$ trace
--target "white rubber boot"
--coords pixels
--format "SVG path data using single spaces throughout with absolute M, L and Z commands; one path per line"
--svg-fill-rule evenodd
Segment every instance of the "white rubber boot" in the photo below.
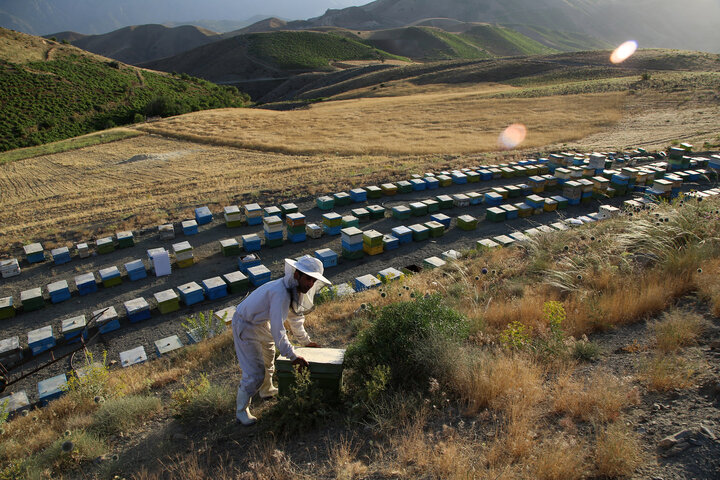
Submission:
M 272 374 L 268 374 L 266 373 L 264 381 L 259 391 L 259 394 L 262 399 L 268 399 L 273 397 L 278 394 L 278 388 L 273 385 L 272 380 Z
M 236 420 L 240 423 L 245 426 L 249 426 L 253 425 L 257 422 L 257 418 L 252 415 L 249 410 L 249 406 L 251 401 L 250 395 L 245 392 L 242 388 L 239 388 L 238 391 L 236 403 Z

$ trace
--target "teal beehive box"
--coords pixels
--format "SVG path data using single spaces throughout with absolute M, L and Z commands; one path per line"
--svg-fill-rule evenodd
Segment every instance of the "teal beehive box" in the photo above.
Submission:
M 340 397 L 345 349 L 319 348 L 308 348 L 302 347 L 295 349 L 296 354 L 304 358 L 309 364 L 310 378 L 316 388 L 321 390 L 325 399 L 332 401 L 338 401 Z M 287 395 L 294 382 L 294 372 L 291 360 L 281 355 L 275 362 L 278 381 L 279 395 Z
M 385 208 L 379 205 L 368 205 L 365 209 L 370 213 L 370 219 L 381 219 L 385 217 Z M 360 219 L 362 222 L 363 220 L 361 217 Z
M 132 232 L 128 231 L 117 232 L 116 236 L 118 241 L 118 248 L 126 248 L 134 246 L 134 237 Z
M 97 252 L 101 254 L 105 254 L 113 252 L 115 249 L 114 243 L 112 237 L 104 237 L 96 241 L 96 248 Z
M 65 392 L 67 383 L 67 378 L 65 374 L 61 374 L 54 377 L 49 378 L 38 383 L 38 395 L 41 405 L 45 405 L 50 401 L 60 397 Z

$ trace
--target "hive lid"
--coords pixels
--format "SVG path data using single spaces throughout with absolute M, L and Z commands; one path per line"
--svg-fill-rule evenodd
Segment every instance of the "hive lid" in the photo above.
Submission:
M 86 322 L 85 315 L 81 315 L 62 320 L 61 332 L 66 333 L 81 329 L 86 326 Z
M 52 329 L 52 325 L 48 325 L 28 332 L 28 345 L 39 341 L 43 341 L 53 336 Z
M 192 293 L 190 292 L 201 290 L 201 288 L 199 284 L 193 281 L 179 286 L 178 289 L 181 293 L 185 294 Z M 156 294 L 156 298 L 158 298 L 157 295 L 159 294 Z M 162 293 L 166 293 L 164 292 L 159 292 Z M 160 301 L 159 298 L 158 301 Z
M 0 340 L 0 354 L 7 353 L 5 352 L 15 351 L 20 349 L 19 336 L 15 336 L 7 339 Z

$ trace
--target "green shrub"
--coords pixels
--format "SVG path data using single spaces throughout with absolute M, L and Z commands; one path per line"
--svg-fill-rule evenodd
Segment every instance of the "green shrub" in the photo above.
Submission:
M 291 386 L 287 395 L 280 396 L 276 404 L 268 411 L 267 418 L 269 431 L 287 436 L 305 432 L 319 425 L 329 418 L 335 411 L 333 407 L 326 403 L 324 392 L 313 383 L 308 369 L 301 370 L 294 367 L 294 382 Z
M 158 412 L 162 406 L 160 398 L 152 396 L 141 396 L 133 395 L 129 396 L 116 398 L 105 401 L 95 414 L 89 430 L 101 436 L 107 436 L 116 434 L 120 432 L 125 431 L 146 419 L 152 414 Z
M 575 342 L 572 349 L 572 357 L 578 360 L 587 362 L 591 362 L 595 361 L 601 352 L 601 348 L 597 343 L 589 341 L 581 340 L 582 341 Z
M 133 123 L 141 123 L 145 121 L 145 117 L 142 113 L 136 112 L 133 117 Z
M 420 299 L 392 304 L 379 310 L 369 309 L 371 320 L 370 326 L 361 332 L 356 342 L 347 349 L 345 357 L 345 365 L 348 370 L 346 378 L 350 389 L 360 398 L 369 398 L 366 381 L 378 375 L 378 367 L 388 366 L 390 371 L 387 380 L 388 390 L 395 390 L 401 388 L 425 388 L 433 371 L 433 346 L 442 344 L 441 340 L 448 339 L 458 341 L 467 337 L 469 329 L 468 322 L 460 313 L 443 304 L 441 295 L 431 295 Z
M 191 332 L 196 340 L 198 341 L 213 337 L 220 334 L 226 329 L 226 325 L 224 321 L 215 318 L 212 310 L 206 313 L 200 311 L 195 315 L 186 318 L 186 319 L 181 325 L 186 331 Z
M 187 422 L 205 422 L 221 416 L 229 416 L 234 410 L 235 406 L 236 392 L 226 385 L 217 385 L 211 383 L 204 377 L 199 388 L 185 387 L 183 394 L 177 395 L 173 394 L 173 409 L 177 417 Z
M 86 351 L 83 364 L 69 375 L 65 388 L 70 394 L 82 399 L 91 399 L 96 396 L 107 397 L 112 397 L 118 393 L 116 389 L 110 387 L 109 382 L 110 374 L 110 370 L 107 364 L 107 352 L 103 351 L 103 356 L 101 361 L 95 361 L 92 352 Z
M 90 433 L 83 431 L 73 431 L 57 440 L 44 450 L 28 459 L 25 466 L 27 470 L 25 478 L 59 478 L 63 475 L 76 470 L 84 463 L 91 461 L 107 452 L 107 447 L 101 439 Z

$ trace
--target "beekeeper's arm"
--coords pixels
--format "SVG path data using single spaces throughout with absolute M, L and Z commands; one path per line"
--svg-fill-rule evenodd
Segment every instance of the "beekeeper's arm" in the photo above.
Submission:
M 304 315 L 299 315 L 292 311 L 289 311 L 287 319 L 288 324 L 295 338 L 300 345 L 304 346 L 308 346 L 312 343 L 309 336 L 304 328 L 304 322 L 305 318 Z
M 285 292 L 279 293 L 269 296 L 270 305 L 269 316 L 270 328 L 275 345 L 280 354 L 293 361 L 298 357 L 289 341 L 284 324 L 285 319 L 287 318 L 290 305 L 290 298 Z

